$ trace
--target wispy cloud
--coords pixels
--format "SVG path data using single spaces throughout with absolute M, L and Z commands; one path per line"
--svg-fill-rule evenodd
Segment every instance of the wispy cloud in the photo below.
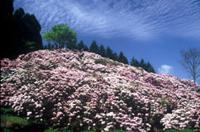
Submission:
M 162 64 L 158 70 L 159 73 L 164 74 L 170 74 L 172 72 L 173 68 L 172 66 L 164 64 L 163 66 Z
M 86 34 L 93 34 L 101 36 L 114 37 L 122 36 L 129 37 L 136 39 L 149 39 L 158 37 L 162 34 L 183 37 L 191 37 L 200 38 L 200 0 L 140 0 L 142 1 L 134 0 L 117 0 L 119 1 L 111 0 L 108 1 L 102 0 L 48 0 L 48 2 L 43 0 L 15 0 L 15 7 L 23 7 L 27 11 L 35 14 L 39 18 L 40 22 L 43 26 L 43 31 L 58 23 L 67 23 L 78 32 Z

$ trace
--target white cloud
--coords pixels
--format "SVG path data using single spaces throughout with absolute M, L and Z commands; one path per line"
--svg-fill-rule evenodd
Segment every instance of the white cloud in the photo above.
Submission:
M 158 70 L 159 73 L 164 74 L 170 74 L 172 72 L 173 68 L 172 66 L 164 64 L 163 66 L 162 64 Z
M 58 2 L 58 0 L 48 0 L 48 2 L 41 0 L 15 0 L 15 8 L 23 7 L 27 12 L 35 14 L 42 26 L 42 32 L 50 28 L 54 25 L 60 23 L 66 23 L 72 28 L 79 33 L 88 35 L 93 34 L 100 36 L 115 37 L 121 37 L 123 36 L 141 40 L 147 40 L 157 38 L 161 36 L 166 34 L 171 36 L 190 37 L 200 38 L 200 28 L 199 24 L 200 22 L 199 1 L 197 0 L 132 0 L 117 0 L 119 1 L 111 0 L 63 0 Z

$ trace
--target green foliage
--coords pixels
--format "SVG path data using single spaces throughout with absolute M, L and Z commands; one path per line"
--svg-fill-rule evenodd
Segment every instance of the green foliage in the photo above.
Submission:
M 163 132 L 162 131 L 164 127 L 161 123 L 160 121 L 163 117 L 163 115 L 161 114 L 156 114 L 152 116 L 151 116 L 149 120 L 151 125 L 152 126 L 151 131 L 159 132 Z
M 86 46 L 82 40 L 77 44 L 77 47 L 75 47 L 79 50 L 89 51 L 88 50 L 87 44 Z
M 135 60 L 134 56 L 131 60 L 130 65 L 137 67 L 141 67 L 142 68 L 148 72 L 156 73 L 155 72 L 155 71 L 152 65 L 148 62 L 147 63 L 143 60 L 145 59 L 141 59 L 140 63 L 136 58 Z
M 113 50 L 109 47 L 107 47 L 106 50 L 106 57 L 110 58 L 111 59 L 115 58 L 113 56 Z
M 141 66 L 140 65 L 140 62 L 136 59 L 133 57 L 131 60 L 130 65 L 137 67 Z
M 23 51 L 24 49 L 24 53 L 26 53 L 32 51 L 37 50 L 42 48 L 42 39 L 40 34 L 41 28 L 41 27 L 35 16 L 24 12 L 25 11 L 21 8 L 20 8 L 16 10 L 14 14 L 14 17 L 16 21 L 17 29 L 16 37 L 18 37 L 17 40 L 18 40 L 20 49 L 18 49 L 19 51 L 21 50 Z M 30 42 L 33 44 L 30 47 L 26 44 Z
M 61 48 L 62 48 L 66 47 L 70 49 L 74 49 L 76 46 L 76 33 L 66 25 L 64 24 L 59 24 L 57 25 L 56 25 L 49 31 L 43 34 L 43 36 L 46 40 L 51 41 L 56 45 Z
M 0 113 L 3 115 L 6 114 L 10 114 L 14 113 L 12 109 L 10 108 L 1 107 L 0 109 Z
M 97 59 L 96 61 L 95 59 L 95 64 L 100 64 L 105 65 L 109 62 L 105 59 Z
M 71 129 L 67 128 L 63 128 L 58 131 L 60 132 L 73 132 Z
M 1 115 L 1 128 L 2 126 L 5 127 L 11 127 L 16 125 L 21 126 L 25 126 L 29 124 L 29 122 L 25 119 L 17 116 L 9 115 Z
M 91 45 L 90 46 L 89 50 L 91 51 L 89 52 L 99 53 L 99 48 L 96 42 L 97 41 L 93 41 Z
M 45 132 L 59 132 L 58 129 L 48 128 L 43 131 Z
M 118 54 L 114 52 L 111 58 L 112 60 L 117 61 L 118 61 Z M 122 63 L 123 63 L 123 62 L 122 61 Z
M 120 52 L 119 55 L 117 53 L 113 52 L 113 50 L 109 47 L 105 48 L 103 45 L 97 46 L 99 45 L 95 42 L 97 41 L 93 41 L 89 48 L 89 51 L 92 52 L 93 52 L 102 56 L 105 57 L 109 58 L 115 61 L 118 61 L 125 64 L 129 64 L 127 57 L 125 56 L 123 52 Z M 148 72 L 156 73 L 155 72 L 155 71 L 153 67 L 149 62 L 145 62 L 143 59 L 139 62 L 138 60 L 133 57 L 130 63 L 130 65 L 137 67 L 141 67 Z M 87 50 L 87 46 L 85 45 L 83 41 L 80 41 L 77 45 L 76 49 L 81 50 L 87 51 L 85 50 Z M 106 63 L 105 60 L 96 60 L 95 63 L 100 63 L 104 65 L 106 65 L 107 61 Z
M 102 45 L 100 45 L 99 50 L 101 56 L 105 57 L 106 56 L 106 52 L 104 46 Z
M 149 61 L 146 65 L 146 69 L 145 70 L 149 72 L 155 73 L 156 72 L 152 65 L 151 65 Z
M 128 64 L 128 59 L 124 56 L 123 52 L 120 52 L 119 54 L 118 61 L 124 63 L 124 64 Z
M 51 30 L 43 34 L 44 39 L 45 39 L 50 42 L 48 45 L 42 46 L 42 39 L 40 34 L 41 28 L 41 27 L 35 16 L 24 12 L 25 11 L 21 8 L 17 9 L 13 14 L 13 0 L 2 0 L 0 6 L 1 6 L 0 10 L 1 16 L 0 16 L 5 28 L 5 30 L 1 30 L 3 35 L 5 36 L 1 37 L 6 39 L 5 41 L 3 40 L 2 42 L 7 42 L 6 45 L 2 46 L 0 49 L 1 57 L 5 57 L 14 58 L 21 54 L 31 52 L 29 51 L 34 51 L 42 48 L 47 49 L 63 48 L 66 47 L 70 49 L 75 49 L 94 52 L 110 59 L 121 62 L 125 64 L 128 64 L 128 60 L 122 51 L 121 53 L 120 51 L 119 55 L 113 51 L 110 47 L 105 48 L 103 45 L 98 46 L 98 44 L 94 40 L 88 49 L 87 45 L 85 45 L 83 41 L 80 41 L 80 43 L 76 44 L 77 39 L 76 37 L 76 33 L 69 27 L 65 24 L 60 24 L 53 26 Z M 142 60 L 139 63 L 136 59 L 132 59 L 131 64 L 132 66 L 141 67 L 145 69 L 146 71 L 151 72 L 155 72 L 154 68 L 153 67 L 149 62 L 147 63 Z
M 13 132 L 11 130 L 7 128 L 3 128 L 2 131 L 3 132 Z

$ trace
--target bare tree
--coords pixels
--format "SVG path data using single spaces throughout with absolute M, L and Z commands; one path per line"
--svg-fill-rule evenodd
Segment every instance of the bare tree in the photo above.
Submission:
M 182 60 L 182 62 L 181 62 L 183 66 L 191 76 L 194 82 L 196 83 L 196 82 L 200 76 L 200 49 L 192 48 L 181 52 Z

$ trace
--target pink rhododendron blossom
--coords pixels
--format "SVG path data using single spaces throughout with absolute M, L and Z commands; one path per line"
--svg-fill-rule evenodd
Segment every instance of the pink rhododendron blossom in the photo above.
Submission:
M 0 106 L 11 106 L 17 113 L 22 114 L 30 118 L 35 118 L 41 121 L 48 121 L 49 125 L 66 125 L 70 126 L 76 123 L 77 127 L 82 127 L 86 126 L 95 130 L 110 131 L 117 129 L 121 129 L 131 131 L 137 131 L 141 132 L 150 131 L 153 124 L 151 121 L 159 114 L 161 118 L 160 123 L 163 123 L 164 129 L 173 128 L 180 129 L 188 127 L 200 127 L 200 94 L 197 89 L 200 89 L 200 86 L 189 81 L 179 79 L 175 77 L 167 75 L 159 75 L 147 72 L 140 68 L 136 68 L 131 66 L 122 64 L 93 53 L 73 51 L 61 49 L 52 51 L 42 50 L 19 56 L 16 60 L 5 59 L 1 60 L 1 83 Z M 97 60 L 105 61 L 105 63 L 97 63 Z

